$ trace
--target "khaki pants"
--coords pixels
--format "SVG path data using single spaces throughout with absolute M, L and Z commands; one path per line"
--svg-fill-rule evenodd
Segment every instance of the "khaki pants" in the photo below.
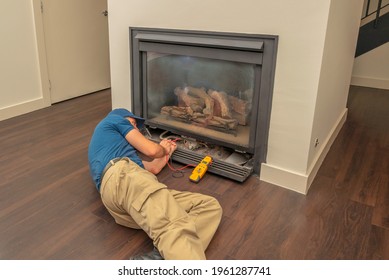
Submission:
M 144 230 L 153 241 L 154 245 L 165 259 L 205 259 L 204 251 L 208 246 L 221 220 L 222 209 L 215 198 L 198 193 L 182 192 L 169 189 L 163 184 L 159 183 L 155 175 L 140 167 L 125 157 L 108 169 L 103 178 L 100 191 L 103 203 L 118 224 L 132 228 Z

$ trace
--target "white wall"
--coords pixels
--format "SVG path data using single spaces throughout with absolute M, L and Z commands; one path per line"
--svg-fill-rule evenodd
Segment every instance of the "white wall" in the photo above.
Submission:
M 384 89 L 389 89 L 389 42 L 379 47 L 356 58 L 355 61 L 352 76 L 351 84 L 354 85 L 361 86 Z
M 37 39 L 35 30 L 33 1 L 2 0 L 2 4 L 3 12 L 0 18 L 0 32 L 1 36 L 0 53 L 0 81 L 1 87 L 0 110 L 0 120 L 8 118 L 38 109 L 48 105 L 43 95 L 39 62 L 39 55 L 37 47 Z
M 352 5 L 347 1 L 339 1 L 333 0 L 331 3 L 326 34 L 320 78 L 312 130 L 307 168 L 308 180 L 312 180 L 323 159 L 341 127 L 346 119 L 347 113 L 346 105 L 347 101 L 354 58 L 360 23 L 360 15 L 364 1 L 353 1 Z M 318 139 L 319 144 L 315 147 L 315 139 Z
M 328 151 L 345 121 L 347 116 L 347 110 L 346 106 L 356 45 L 360 22 L 360 16 L 363 4 L 363 0 L 355 1 L 350 6 L 350 1 L 340 1 L 332 0 L 329 9 L 324 44 L 317 91 L 311 95 L 316 99 L 312 108 L 314 111 L 311 130 L 311 136 L 306 145 L 308 149 L 308 153 L 300 156 L 307 156 L 305 161 L 306 165 L 304 171 L 296 171 L 286 168 L 283 170 L 265 163 L 262 168 L 261 178 L 276 184 L 284 186 L 295 190 L 299 192 L 306 193 Z
M 320 137 L 329 135 L 334 124 L 334 119 L 323 121 L 322 115 L 326 113 L 327 108 L 338 103 L 338 99 L 318 98 L 318 93 L 320 88 L 320 96 L 324 96 L 330 79 L 329 61 L 336 55 L 335 43 L 329 41 L 339 39 L 339 43 L 348 45 L 355 41 L 355 30 L 350 30 L 351 34 L 342 39 L 337 35 L 331 37 L 327 32 L 327 23 L 330 11 L 330 4 L 336 0 L 313 1 L 309 0 L 287 1 L 252 0 L 227 1 L 221 0 L 200 0 L 196 1 L 182 0 L 166 0 L 162 2 L 149 0 L 108 0 L 109 13 L 112 101 L 114 107 L 124 106 L 130 108 L 130 75 L 128 27 L 147 27 L 246 33 L 279 35 L 279 40 L 268 148 L 267 163 L 262 166 L 261 179 L 268 181 L 305 193 L 307 188 L 308 166 L 316 155 L 310 151 L 312 144 L 312 130 L 320 131 Z M 362 0 L 346 0 L 347 5 L 356 7 L 350 15 L 344 8 L 336 14 L 334 22 L 340 23 L 340 16 L 346 16 L 345 22 L 360 17 L 361 11 L 356 11 L 362 4 Z M 341 101 L 338 107 L 344 109 L 344 97 L 348 95 L 343 83 L 337 83 L 331 88 L 336 88 L 337 93 L 341 92 Z M 350 57 L 346 57 L 346 66 L 338 65 L 343 78 L 349 74 Z M 315 108 L 321 108 L 322 112 L 315 117 Z M 322 66 L 324 53 L 326 56 L 327 66 Z M 320 78 L 323 73 L 327 73 L 327 78 Z M 315 103 L 322 101 L 324 106 Z

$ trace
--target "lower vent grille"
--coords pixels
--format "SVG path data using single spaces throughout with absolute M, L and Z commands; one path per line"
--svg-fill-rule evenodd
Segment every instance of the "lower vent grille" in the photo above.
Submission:
M 252 173 L 253 169 L 252 167 L 242 166 L 233 164 L 216 159 L 214 159 L 210 167 L 209 165 L 208 171 L 212 173 L 232 179 L 237 181 L 242 182 L 247 179 L 248 176 Z M 191 164 L 196 165 L 205 157 L 192 151 L 178 148 L 172 155 L 172 159 L 183 164 Z

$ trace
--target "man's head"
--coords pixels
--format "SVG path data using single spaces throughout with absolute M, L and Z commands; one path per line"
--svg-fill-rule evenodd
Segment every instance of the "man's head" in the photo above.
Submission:
M 140 129 L 143 127 L 145 119 L 144 121 L 144 119 L 133 114 L 133 113 L 126 109 L 122 108 L 120 108 L 112 110 L 111 114 L 114 114 L 119 115 L 127 119 L 132 123 L 134 127 L 136 127 Z M 134 126 L 134 121 L 136 122 Z M 132 122 L 131 120 L 132 118 Z
M 138 129 L 137 120 L 134 118 L 130 117 L 126 117 L 127 120 L 131 123 L 134 128 Z

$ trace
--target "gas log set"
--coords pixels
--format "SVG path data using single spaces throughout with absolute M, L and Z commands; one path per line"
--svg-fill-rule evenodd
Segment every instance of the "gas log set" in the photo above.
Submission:
M 165 106 L 161 108 L 161 114 L 170 116 L 176 118 L 201 124 L 205 126 L 212 126 L 228 130 L 236 130 L 238 125 L 247 125 L 248 117 L 251 107 L 249 102 L 234 96 L 228 95 L 226 92 L 209 89 L 188 86 L 183 88 L 179 87 L 175 88 L 174 93 L 177 97 L 178 106 Z M 242 95 L 248 95 L 247 91 Z

